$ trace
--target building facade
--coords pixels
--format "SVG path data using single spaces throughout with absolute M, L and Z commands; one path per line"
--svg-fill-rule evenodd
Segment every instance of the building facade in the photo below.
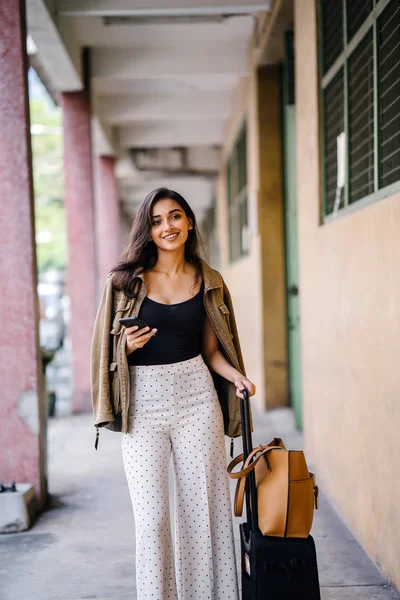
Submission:
M 400 6 L 397 0 L 358 3 L 303 0 L 295 3 L 275 2 L 263 28 L 253 38 L 250 51 L 251 69 L 243 80 L 226 131 L 218 188 L 222 269 L 234 293 L 248 371 L 258 385 L 257 402 L 266 409 L 291 404 L 297 425 L 303 429 L 306 455 L 312 458 L 317 474 L 333 504 L 371 558 L 395 587 L 400 588 L 400 526 L 398 465 L 400 454 L 397 437 L 400 420 L 398 356 L 400 289 L 400 240 Z M 244 127 L 246 132 L 246 154 L 241 148 Z M 247 201 L 247 216 L 242 216 L 241 208 Z M 240 174 L 246 165 L 246 177 Z

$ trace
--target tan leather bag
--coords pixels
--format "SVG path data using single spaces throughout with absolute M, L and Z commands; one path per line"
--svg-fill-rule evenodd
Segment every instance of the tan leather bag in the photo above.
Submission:
M 228 467 L 229 477 L 238 479 L 234 503 L 234 511 L 236 516 L 242 515 L 246 476 L 254 469 L 257 489 L 257 501 L 258 523 L 261 534 L 269 536 L 307 538 L 311 529 L 314 513 L 314 506 L 318 510 L 318 488 L 315 475 L 308 470 L 303 451 L 297 450 L 287 450 L 284 444 L 280 438 L 275 438 L 266 446 L 259 445 L 251 452 L 240 471 L 233 473 L 233 468 L 243 460 L 243 453 L 232 460 Z

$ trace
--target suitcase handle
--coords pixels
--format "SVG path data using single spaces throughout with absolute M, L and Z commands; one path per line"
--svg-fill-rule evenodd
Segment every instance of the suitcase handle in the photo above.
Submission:
M 245 490 L 247 523 L 249 532 L 254 532 L 258 531 L 257 504 L 255 473 L 253 469 L 246 476 Z M 248 389 L 246 388 L 241 391 L 244 399 L 240 402 L 240 406 L 242 426 L 243 454 L 245 462 L 253 450 L 252 439 L 252 435 L 250 425 L 250 403 Z

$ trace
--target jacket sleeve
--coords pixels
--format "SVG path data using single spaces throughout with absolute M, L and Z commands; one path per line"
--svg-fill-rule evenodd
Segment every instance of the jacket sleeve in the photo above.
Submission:
M 228 308 L 230 313 L 230 318 L 231 328 L 233 335 L 233 339 L 239 362 L 241 372 L 246 378 L 246 372 L 242 353 L 240 345 L 239 336 L 236 323 L 232 299 L 228 288 L 224 281 L 224 301 Z M 249 405 L 250 427 L 250 431 L 254 433 L 254 426 L 251 403 L 250 401 Z M 238 416 L 240 423 L 240 432 L 242 426 L 240 417 Z
M 110 274 L 105 283 L 98 308 L 92 337 L 90 363 L 91 391 L 95 426 L 101 427 L 115 420 L 112 409 L 110 395 L 110 377 L 109 366 L 111 361 L 110 354 L 110 337 L 113 301 L 113 289 Z
M 224 302 L 229 309 L 231 330 L 233 335 L 233 340 L 239 363 L 242 374 L 246 375 L 245 367 L 239 339 L 239 335 L 236 323 L 233 305 L 232 299 L 228 288 L 224 280 L 223 288 Z

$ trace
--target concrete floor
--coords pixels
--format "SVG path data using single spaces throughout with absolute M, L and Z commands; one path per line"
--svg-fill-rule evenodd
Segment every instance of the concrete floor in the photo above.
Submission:
M 66 414 L 50 420 L 48 432 L 49 444 L 49 488 L 52 500 L 50 508 L 40 516 L 31 531 L 0 536 L 0 598 L 6 600 L 132 600 L 136 599 L 135 584 L 135 552 L 133 515 L 122 463 L 119 434 L 101 429 L 99 449 L 94 451 L 95 430 L 91 414 L 71 416 Z M 320 508 L 315 514 L 312 531 L 317 551 L 322 600 L 386 600 L 398 598 L 342 522 L 336 515 L 321 490 Z M 302 448 L 301 435 L 294 430 L 291 409 L 280 409 L 266 414 L 254 412 L 255 422 L 254 444 L 269 442 L 275 436 L 282 437 L 288 448 Z M 240 452 L 240 441 L 235 441 L 235 455 Z M 235 533 L 241 519 L 235 518 Z M 232 480 L 232 499 L 235 484 Z

